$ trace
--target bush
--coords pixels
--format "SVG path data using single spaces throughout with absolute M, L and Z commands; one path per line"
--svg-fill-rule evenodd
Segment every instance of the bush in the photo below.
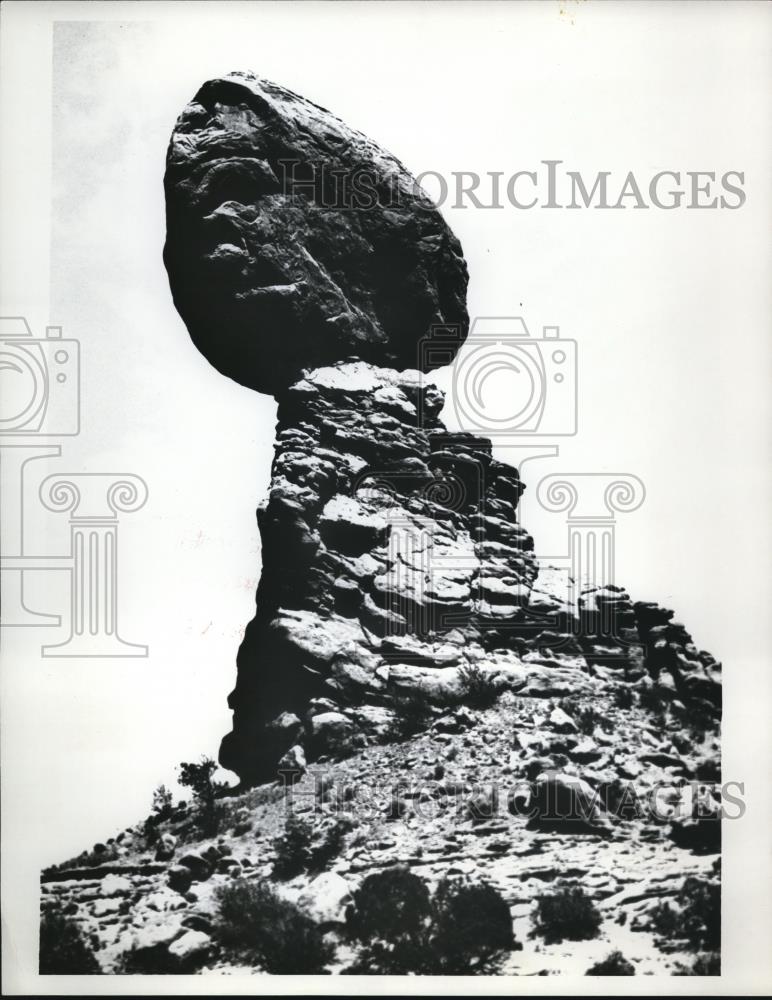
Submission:
M 158 826 L 173 815 L 174 810 L 172 793 L 167 789 L 165 785 L 161 784 L 154 790 L 151 812 L 144 822 L 142 830 L 147 848 L 153 848 L 158 841 L 159 837 Z
M 602 727 L 608 721 L 591 706 L 583 704 L 576 697 L 568 697 L 560 700 L 559 707 L 572 718 L 580 732 L 590 736 L 598 726 Z
M 681 976 L 721 976 L 721 957 L 719 952 L 710 952 L 698 956 L 690 966 L 679 965 L 675 974 Z
M 681 917 L 683 934 L 695 950 L 713 951 L 719 949 L 721 944 L 721 896 L 720 885 L 693 876 L 686 879 L 678 896 L 678 900 L 682 907 Z
M 694 951 L 718 951 L 721 943 L 721 902 L 720 885 L 692 876 L 685 880 L 676 899 L 677 909 L 665 902 L 659 904 L 651 911 L 650 924 L 653 931 L 669 941 L 686 941 Z
M 274 841 L 276 856 L 273 869 L 273 876 L 283 880 L 290 879 L 304 871 L 313 870 L 321 871 L 341 853 L 346 834 L 353 828 L 353 821 L 348 817 L 341 817 L 325 828 L 315 829 L 311 823 L 291 812 L 285 823 L 284 833 Z
M 423 880 L 404 867 L 395 867 L 367 876 L 353 895 L 353 904 L 347 915 L 347 925 L 354 936 L 364 941 L 379 938 L 392 943 L 411 935 L 416 935 L 424 930 L 431 911 L 429 890 Z
M 668 902 L 659 902 L 651 912 L 650 921 L 650 926 L 654 932 L 666 938 L 679 937 L 678 933 L 680 929 L 680 915 Z
M 42 913 L 40 928 L 39 974 L 44 975 L 88 975 L 101 974 L 102 970 L 95 956 L 93 947 L 83 934 L 78 924 L 66 915 L 58 907 Z
M 280 898 L 267 883 L 239 879 L 219 889 L 216 894 L 217 911 L 213 931 L 220 943 L 237 960 L 256 963 L 269 974 L 325 974 L 334 954 L 332 946 L 327 942 L 318 926 L 294 904 Z
M 559 943 L 564 940 L 588 940 L 597 937 L 603 917 L 580 886 L 569 886 L 559 890 L 554 894 L 543 897 L 538 901 L 532 936 L 542 936 L 546 943 Z
M 462 693 L 461 700 L 472 707 L 482 709 L 490 707 L 497 701 L 501 692 L 489 673 L 483 670 L 479 665 L 473 663 L 466 666 L 461 667 L 459 671 L 459 677 Z
M 621 951 L 615 950 L 608 955 L 605 959 L 591 967 L 585 974 L 587 976 L 631 976 L 636 974 L 634 965 L 625 959 Z
M 189 971 L 180 965 L 170 953 L 166 944 L 159 944 L 151 946 L 131 949 L 121 955 L 117 963 L 116 974 L 123 975 L 159 975 L 178 974 Z
M 665 692 L 657 683 L 643 687 L 639 690 L 638 699 L 639 705 L 644 709 L 657 714 L 661 712 L 668 700 L 668 696 Z
M 632 708 L 634 704 L 634 696 L 631 688 L 625 685 L 620 685 L 613 690 L 613 695 L 616 706 L 622 709 L 627 710 Z
M 352 935 L 364 944 L 355 963 L 346 970 L 346 974 L 479 974 L 491 971 L 495 960 L 504 953 L 519 948 L 514 938 L 509 907 L 497 891 L 485 883 L 474 884 L 463 880 L 443 879 L 432 899 L 424 881 L 404 868 L 393 868 L 367 877 L 354 895 L 354 901 L 347 914 L 347 925 Z
M 181 786 L 191 788 L 196 806 L 196 819 L 202 833 L 206 836 L 211 836 L 217 833 L 220 825 L 220 815 L 216 801 L 217 796 L 226 786 L 222 783 L 215 781 L 213 777 L 214 772 L 217 768 L 217 763 L 210 758 L 203 757 L 199 763 L 182 762 L 179 766 L 179 782 Z
M 420 690 L 411 693 L 397 696 L 393 702 L 393 708 L 396 716 L 393 727 L 394 737 L 398 740 L 405 740 L 429 728 L 432 722 L 434 713 L 430 701 Z
M 509 907 L 501 895 L 488 883 L 470 884 L 460 880 L 446 878 L 438 885 L 433 902 L 433 933 L 432 943 L 439 971 L 450 974 L 484 973 L 495 957 L 516 947 Z
M 319 843 L 312 846 L 312 854 L 310 867 L 315 870 L 324 870 L 334 859 L 339 856 L 344 845 L 345 837 L 353 828 L 353 822 L 348 816 L 337 819 L 323 834 Z
M 153 801 L 151 814 L 156 820 L 156 822 L 161 822 L 171 817 L 173 810 L 173 797 L 171 792 L 164 784 L 160 784 L 155 790 L 153 794 Z
M 293 812 L 288 817 L 285 823 L 284 833 L 273 842 L 276 853 L 273 869 L 273 875 L 277 878 L 284 880 L 292 878 L 310 867 L 312 856 L 313 829 L 310 823 Z

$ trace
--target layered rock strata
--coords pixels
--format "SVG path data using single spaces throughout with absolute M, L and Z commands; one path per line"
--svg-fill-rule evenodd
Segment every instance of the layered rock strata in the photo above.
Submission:
M 720 701 L 719 667 L 710 655 L 698 650 L 682 626 L 671 622 L 673 613 L 648 603 L 634 603 L 622 588 L 586 586 L 576 603 L 565 572 L 538 565 L 532 538 L 517 521 L 517 503 L 524 488 L 515 469 L 492 458 L 490 441 L 473 436 L 449 434 L 439 418 L 443 395 L 416 372 L 397 372 L 354 360 L 311 371 L 279 396 L 277 442 L 268 501 L 257 514 L 263 543 L 263 573 L 257 596 L 257 615 L 248 627 L 238 658 L 238 683 L 230 698 L 235 727 L 223 742 L 220 761 L 249 784 L 273 778 L 285 752 L 300 746 L 306 759 L 362 746 L 384 734 L 411 694 L 438 705 L 463 699 L 472 677 L 524 696 L 592 695 L 620 683 L 643 689 L 655 682 L 663 695 L 714 712 Z

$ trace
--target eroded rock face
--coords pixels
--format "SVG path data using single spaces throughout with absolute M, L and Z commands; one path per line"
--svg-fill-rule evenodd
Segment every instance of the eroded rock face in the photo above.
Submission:
M 490 441 L 470 435 L 450 435 L 439 419 L 444 397 L 420 373 L 451 362 L 467 333 L 466 270 L 460 246 L 430 201 L 398 161 L 322 108 L 253 74 L 237 73 L 205 83 L 175 125 L 166 163 L 167 239 L 164 255 L 174 299 L 196 345 L 223 374 L 279 399 L 277 440 L 269 498 L 259 511 L 263 566 L 256 611 L 239 653 L 237 685 L 230 698 L 235 723 L 221 746 L 220 761 L 249 784 L 275 778 L 280 761 L 308 762 L 353 751 L 402 729 L 417 705 L 456 706 L 456 714 L 436 722 L 442 732 L 465 728 L 457 708 L 508 690 L 523 698 L 594 698 L 620 684 L 636 687 L 643 701 L 690 705 L 715 719 L 721 696 L 719 667 L 661 607 L 632 601 L 622 588 L 585 585 L 577 603 L 566 573 L 536 561 L 532 540 L 516 518 L 523 485 L 516 470 L 493 459 Z M 594 734 L 577 735 L 575 720 L 552 706 L 566 754 L 589 764 L 600 755 Z M 547 766 L 536 755 L 533 778 Z
M 242 384 L 267 393 L 277 393 L 295 381 L 302 370 L 339 361 L 353 354 L 379 365 L 427 369 L 449 363 L 467 332 L 466 290 L 467 270 L 459 244 L 428 197 L 398 160 L 327 111 L 284 88 L 247 73 L 237 73 L 205 83 L 177 121 L 168 151 L 166 175 L 167 237 L 164 256 L 174 300 L 196 346 L 218 370 Z M 418 344 L 435 324 L 453 324 L 454 334 L 440 353 L 423 351 Z
M 669 623 L 673 613 L 652 604 L 634 603 L 622 588 L 586 586 L 579 605 L 570 602 L 567 573 L 539 565 L 531 536 L 517 521 L 517 504 L 524 488 L 515 469 L 492 458 L 490 441 L 470 435 L 450 434 L 439 419 L 444 397 L 416 371 L 398 372 L 354 360 L 311 371 L 279 396 L 277 440 L 269 498 L 258 512 L 263 564 L 255 619 L 249 624 L 238 657 L 238 681 L 230 699 L 235 725 L 221 745 L 220 761 L 249 784 L 276 778 L 277 764 L 292 747 L 302 747 L 307 760 L 342 754 L 387 737 L 416 701 L 439 707 L 473 701 L 487 687 L 528 697 L 596 697 L 621 685 L 648 696 L 694 705 L 714 716 L 720 703 L 720 669 L 711 656 L 698 650 L 682 626 Z M 572 758 L 593 761 L 600 755 L 592 739 L 576 737 L 577 722 L 557 707 L 544 720 L 545 727 L 561 733 Z M 458 727 L 454 717 L 445 724 L 449 732 Z
M 287 710 L 306 720 L 307 747 L 313 756 L 370 729 L 366 714 L 349 720 L 340 710 L 363 705 L 388 705 L 416 688 L 430 695 L 459 688 L 459 670 L 487 659 L 477 622 L 516 619 L 536 573 L 531 537 L 516 523 L 516 506 L 523 487 L 515 470 L 493 459 L 489 442 L 466 435 L 450 435 L 438 418 L 443 395 L 414 371 L 401 372 L 352 361 L 312 371 L 279 397 L 277 441 L 269 499 L 258 515 L 263 544 L 263 573 L 257 597 L 257 616 L 248 628 L 239 656 L 238 686 L 231 697 L 235 731 L 222 743 L 221 762 L 251 782 L 274 774 L 276 761 L 297 738 L 280 724 Z M 523 686 L 527 679 L 515 662 L 496 663 L 495 680 L 502 688 Z

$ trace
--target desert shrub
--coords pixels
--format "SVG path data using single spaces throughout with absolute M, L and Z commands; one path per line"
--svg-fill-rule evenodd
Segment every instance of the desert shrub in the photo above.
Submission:
M 680 928 L 680 914 L 667 902 L 660 902 L 652 909 L 650 917 L 650 926 L 655 933 L 667 938 L 676 937 Z
M 220 888 L 216 893 L 217 912 L 213 927 L 213 933 L 222 946 L 237 960 L 259 964 L 268 974 L 312 974 L 325 973 L 334 953 L 331 945 L 326 941 L 319 927 L 294 904 L 280 898 L 267 883 L 239 879 Z
M 638 702 L 640 707 L 648 711 L 656 713 L 661 712 L 668 699 L 668 697 L 664 690 L 657 683 L 640 688 L 638 695 Z
M 158 944 L 149 947 L 133 948 L 123 953 L 118 960 L 116 968 L 116 974 L 123 975 L 165 975 L 186 972 L 170 953 L 166 944 Z
M 718 785 L 721 783 L 722 771 L 721 762 L 719 758 L 715 757 L 707 757 L 700 760 L 695 768 L 694 777 L 701 782 Z
M 102 970 L 95 956 L 92 944 L 84 935 L 76 922 L 64 914 L 59 907 L 45 911 L 41 916 L 39 942 L 39 974 L 44 975 L 88 975 L 101 974 Z
M 661 728 L 666 727 L 668 720 L 668 707 L 672 699 L 670 692 L 655 682 L 654 684 L 643 687 L 638 690 L 638 703 L 640 707 L 649 713 L 652 723 Z
M 483 973 L 496 957 L 515 948 L 515 943 L 509 907 L 501 895 L 487 883 L 470 884 L 463 881 L 445 878 L 438 886 L 433 901 L 433 923 L 432 946 L 436 960 L 436 971 L 451 974 Z
M 473 707 L 482 709 L 490 707 L 498 700 L 500 692 L 495 682 L 489 673 L 483 670 L 478 664 L 471 663 L 460 668 L 459 673 L 459 678 L 461 689 L 461 701 Z
M 142 832 L 145 842 L 146 849 L 154 848 L 158 842 L 160 836 L 157 823 L 154 816 L 150 815 L 145 820 L 142 828 Z
M 348 817 L 339 817 L 329 826 L 316 828 L 308 821 L 291 812 L 286 821 L 283 834 L 274 840 L 276 855 L 273 871 L 275 877 L 283 880 L 292 878 L 304 871 L 323 870 L 340 854 L 347 834 L 353 829 L 353 821 Z
M 348 817 L 339 817 L 332 825 L 322 832 L 320 840 L 312 846 L 312 853 L 310 867 L 315 870 L 321 870 L 327 867 L 333 860 L 339 856 L 344 845 L 346 835 L 353 829 L 354 825 L 352 820 Z
M 720 717 L 709 711 L 707 706 L 690 699 L 684 705 L 674 708 L 681 724 L 682 734 L 689 740 L 692 745 L 702 743 L 708 734 L 716 734 L 720 727 Z
M 184 762 L 179 765 L 179 784 L 192 790 L 196 808 L 196 822 L 205 836 L 211 836 L 218 832 L 220 821 L 220 814 L 216 800 L 219 793 L 227 786 L 214 780 L 213 776 L 218 764 L 210 758 L 204 757 L 197 763 Z
M 158 828 L 160 824 L 171 817 L 174 811 L 173 799 L 171 791 L 167 789 L 165 785 L 161 784 L 154 791 L 150 815 L 145 819 L 142 830 L 147 848 L 153 848 L 158 841 L 159 837 Z
M 355 963 L 345 970 L 347 974 L 478 974 L 492 971 L 494 962 L 505 953 L 519 947 L 514 938 L 509 907 L 497 891 L 485 883 L 474 884 L 464 880 L 443 879 L 432 898 L 424 881 L 404 868 L 393 868 L 367 877 L 354 895 L 354 902 L 347 914 L 348 930 L 362 945 Z
M 630 976 L 635 975 L 635 967 L 626 959 L 620 951 L 615 950 L 604 959 L 587 970 L 585 976 Z
M 399 740 L 405 740 L 429 728 L 433 719 L 432 704 L 426 695 L 418 690 L 410 693 L 397 696 L 393 702 L 395 717 L 393 728 L 393 736 Z
M 677 909 L 666 902 L 659 903 L 650 913 L 650 925 L 653 931 L 669 941 L 686 941 L 694 951 L 718 951 L 721 941 L 721 902 L 720 885 L 691 875 L 685 880 L 676 898 Z
M 155 817 L 159 823 L 171 817 L 173 810 L 173 799 L 172 792 L 163 784 L 161 784 L 154 790 L 151 815 Z
M 291 878 L 310 867 L 312 856 L 313 828 L 311 824 L 292 811 L 287 818 L 283 834 L 274 840 L 274 846 L 276 853 L 273 870 L 274 876 L 282 880 Z
M 546 943 L 559 943 L 564 940 L 588 940 L 597 937 L 603 917 L 580 886 L 567 886 L 550 895 L 541 897 L 538 901 L 532 936 L 542 936 Z
M 679 965 L 674 975 L 685 976 L 721 976 L 721 957 L 719 952 L 710 952 L 704 954 L 698 955 L 694 961 L 690 966 Z
M 424 929 L 431 910 L 429 890 L 423 880 L 403 867 L 394 867 L 367 876 L 353 895 L 353 905 L 347 915 L 347 924 L 351 933 L 360 940 L 368 941 L 373 938 L 381 938 L 388 942 L 395 942 L 406 936 L 416 935 Z
M 607 726 L 608 722 L 593 706 L 584 704 L 576 697 L 567 697 L 560 700 L 559 704 L 561 709 L 567 713 L 575 723 L 579 731 L 587 735 L 591 735 L 597 726 L 603 728 Z
M 683 932 L 692 947 L 698 950 L 713 951 L 721 947 L 721 896 L 720 885 L 693 876 L 686 879 L 678 896 L 678 900 L 682 907 L 681 915 Z

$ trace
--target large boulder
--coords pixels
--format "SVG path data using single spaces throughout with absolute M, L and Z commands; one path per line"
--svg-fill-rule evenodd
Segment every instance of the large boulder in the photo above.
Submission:
M 346 908 L 352 901 L 350 884 L 340 875 L 333 872 L 325 872 L 316 877 L 309 885 L 299 898 L 298 903 L 311 919 L 320 924 L 337 923 L 345 923 Z
M 430 368 L 449 363 L 467 333 L 468 319 L 465 302 L 467 271 L 459 243 L 421 187 L 397 159 L 326 110 L 287 89 L 248 73 L 236 73 L 206 82 L 177 120 L 168 150 L 166 175 L 167 235 L 164 256 L 174 300 L 196 346 L 218 370 L 242 384 L 272 394 L 294 382 L 301 370 L 356 356 L 392 368 Z M 444 339 L 441 354 L 419 350 L 419 341 L 437 324 L 454 325 L 453 335 Z

